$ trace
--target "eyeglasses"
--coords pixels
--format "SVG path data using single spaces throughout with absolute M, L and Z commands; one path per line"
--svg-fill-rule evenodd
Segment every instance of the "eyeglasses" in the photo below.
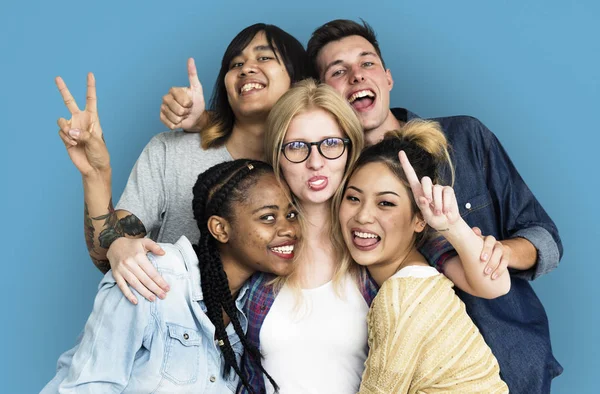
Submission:
M 293 163 L 301 163 L 308 159 L 311 153 L 313 145 L 316 145 L 319 153 L 326 159 L 333 160 L 342 156 L 346 149 L 346 145 L 350 145 L 350 139 L 346 138 L 341 138 L 331 137 L 315 142 L 293 141 L 286 143 L 282 146 L 282 151 L 287 160 Z

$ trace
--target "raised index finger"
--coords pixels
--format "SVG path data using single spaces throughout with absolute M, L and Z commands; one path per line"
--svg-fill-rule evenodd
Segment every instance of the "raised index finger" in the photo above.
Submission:
M 65 104 L 69 111 L 73 114 L 80 112 L 80 111 L 74 99 L 63 80 L 61 77 L 56 77 L 55 82 L 63 99 Z
M 93 113 L 97 113 L 97 105 L 96 90 L 95 79 L 94 74 L 90 72 L 87 76 L 87 85 L 86 106 L 86 110 Z
M 415 171 L 407 157 L 404 151 L 400 151 L 399 156 L 400 162 L 404 172 L 407 178 L 407 180 L 412 190 L 416 201 L 421 196 L 423 196 L 423 192 L 421 184 Z

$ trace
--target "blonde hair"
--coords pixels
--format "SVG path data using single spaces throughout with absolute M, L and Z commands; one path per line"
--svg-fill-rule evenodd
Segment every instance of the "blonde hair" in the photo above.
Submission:
M 329 85 L 319 84 L 313 79 L 306 79 L 296 84 L 280 98 L 269 114 L 266 125 L 265 142 L 266 161 L 274 168 L 277 179 L 281 181 L 283 177 L 280 164 L 283 142 L 292 119 L 297 115 L 317 109 L 323 110 L 333 116 L 341 129 L 351 141 L 348 147 L 348 156 L 346 164 L 346 172 L 354 166 L 364 145 L 364 136 L 362 127 L 356 115 L 345 99 Z M 336 292 L 340 294 L 341 284 L 346 273 L 355 271 L 354 265 L 347 262 L 337 266 L 334 273 L 333 282 Z M 276 288 L 280 288 L 284 283 L 296 289 L 300 289 L 298 276 L 295 272 L 285 278 L 279 278 L 274 281 Z M 333 237 L 332 247 L 335 260 L 340 262 L 346 248 L 339 238 Z M 330 214 L 328 220 L 329 229 L 334 229 L 338 218 L 337 211 L 334 211 L 333 198 L 328 201 Z M 296 260 L 302 260 L 306 253 L 305 243 L 301 241 L 296 248 Z M 302 206 L 296 201 L 297 206 L 300 212 L 300 221 L 303 232 L 307 229 L 306 218 L 302 211 Z M 340 183 L 338 190 L 344 186 Z
M 428 175 L 434 183 L 440 184 L 444 182 L 443 173 L 445 169 L 449 170 L 451 179 L 450 184 L 454 184 L 454 170 L 449 151 L 450 147 L 439 123 L 428 120 L 416 119 L 408 122 L 400 129 L 387 132 L 381 142 L 365 149 L 351 170 L 347 172 L 341 187 L 334 196 L 334 209 L 338 214 L 347 183 L 354 173 L 360 168 L 370 163 L 384 163 L 396 177 L 409 189 L 411 189 L 398 158 L 399 151 L 404 149 L 419 179 Z M 341 223 L 337 220 L 337 226 L 332 233 L 334 237 L 339 239 L 335 242 L 343 242 Z M 416 234 L 414 243 L 417 247 L 426 238 L 427 230 Z M 409 192 L 413 216 L 420 212 L 411 192 Z M 346 247 L 342 256 L 342 265 L 353 261 Z

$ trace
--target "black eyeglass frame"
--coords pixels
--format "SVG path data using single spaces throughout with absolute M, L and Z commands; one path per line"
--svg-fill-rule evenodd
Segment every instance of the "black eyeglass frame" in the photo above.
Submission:
M 301 163 L 307 160 L 312 152 L 312 146 L 317 146 L 318 153 L 324 158 L 330 160 L 334 160 L 342 156 L 346 150 L 346 148 L 351 142 L 350 138 L 332 137 L 327 137 L 322 140 L 313 142 L 299 141 L 297 140 L 288 142 L 282 145 L 281 151 L 286 159 L 291 162 L 296 164 Z M 308 145 L 308 153 L 304 159 L 300 161 L 294 161 L 288 158 L 284 149 L 291 144 L 299 142 Z M 343 144 L 343 148 L 341 152 L 338 156 L 334 157 L 328 157 L 324 155 L 321 149 L 321 144 L 326 141 L 332 139 L 341 140 Z

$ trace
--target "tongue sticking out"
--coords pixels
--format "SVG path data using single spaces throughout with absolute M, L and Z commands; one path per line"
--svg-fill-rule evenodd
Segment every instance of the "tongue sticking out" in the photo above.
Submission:
M 368 247 L 374 245 L 378 242 L 379 242 L 379 238 L 362 238 L 354 236 L 354 242 L 357 246 L 364 247 Z
M 351 105 L 357 110 L 361 110 L 368 107 L 369 106 L 374 102 L 374 98 L 370 97 L 362 97 L 364 98 L 359 98 L 354 101 Z

